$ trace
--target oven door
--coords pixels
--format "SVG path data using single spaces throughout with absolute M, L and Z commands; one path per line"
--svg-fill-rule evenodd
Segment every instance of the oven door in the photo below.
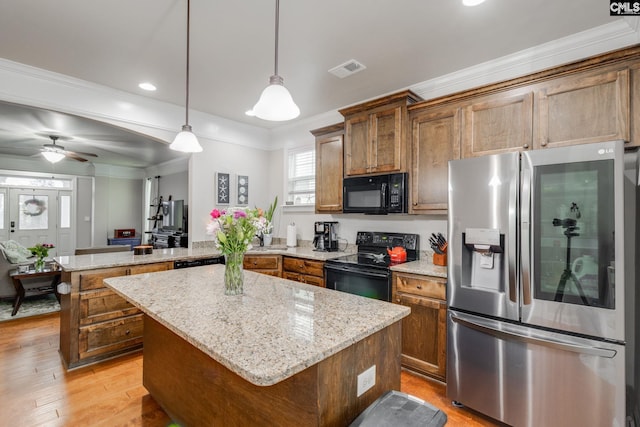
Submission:
M 326 288 L 345 292 L 371 298 L 387 301 L 391 301 L 391 275 L 390 270 L 378 269 L 352 264 L 345 265 L 325 263 Z

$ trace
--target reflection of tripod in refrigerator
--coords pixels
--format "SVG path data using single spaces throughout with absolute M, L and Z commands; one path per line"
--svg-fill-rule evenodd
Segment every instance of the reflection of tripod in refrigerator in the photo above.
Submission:
M 571 250 L 571 238 L 580 235 L 575 230 L 580 228 L 576 226 L 577 220 L 570 218 L 566 218 L 562 220 L 554 218 L 553 223 L 554 226 L 561 226 L 566 229 L 563 234 L 567 237 L 567 244 L 565 268 L 561 276 L 555 296 L 554 301 L 562 301 L 567 281 L 570 279 L 574 282 L 581 299 L 584 305 L 589 305 L 588 301 L 583 291 L 580 281 L 572 271 L 571 268 L 571 258 L 570 254 Z

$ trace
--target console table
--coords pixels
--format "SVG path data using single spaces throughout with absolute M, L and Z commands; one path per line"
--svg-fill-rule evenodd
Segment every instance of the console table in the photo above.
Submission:
M 16 292 L 16 298 L 13 305 L 12 316 L 16 315 L 23 301 L 26 297 L 51 293 L 55 293 L 57 299 L 60 303 L 60 296 L 57 290 L 57 286 L 60 281 L 62 271 L 47 269 L 41 272 L 37 272 L 33 270 L 25 272 L 21 272 L 18 270 L 13 270 L 9 273 L 14 285 Z M 26 287 L 22 280 L 40 279 L 44 278 L 51 278 L 51 281 L 49 285 L 41 285 L 37 287 Z

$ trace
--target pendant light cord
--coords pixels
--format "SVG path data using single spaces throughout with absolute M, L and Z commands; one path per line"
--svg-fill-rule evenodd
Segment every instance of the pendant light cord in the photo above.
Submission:
M 275 26 L 275 48 L 274 75 L 278 75 L 278 52 L 279 30 L 279 0 L 276 0 Z
M 189 82 L 190 46 L 190 0 L 187 0 L 187 31 L 186 54 L 186 91 L 185 114 L 185 124 L 188 125 L 189 123 Z

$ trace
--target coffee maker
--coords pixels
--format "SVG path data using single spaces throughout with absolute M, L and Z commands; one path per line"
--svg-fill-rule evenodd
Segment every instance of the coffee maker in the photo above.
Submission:
M 315 222 L 314 227 L 314 235 L 313 244 L 316 251 L 338 251 L 338 243 L 336 233 L 336 229 L 337 221 L 322 221 L 320 222 Z

